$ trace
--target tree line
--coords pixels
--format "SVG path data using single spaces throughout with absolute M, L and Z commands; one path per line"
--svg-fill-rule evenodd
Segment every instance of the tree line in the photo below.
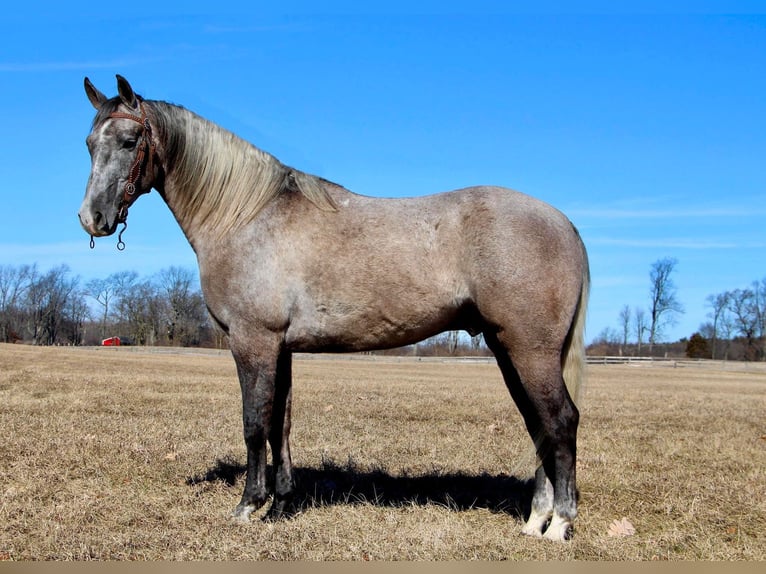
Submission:
M 130 344 L 146 345 L 197 346 L 222 346 L 222 336 L 211 325 L 204 301 L 193 272 L 185 268 L 169 267 L 150 277 L 142 278 L 134 271 L 117 272 L 102 279 L 94 279 L 84 282 L 64 264 L 42 272 L 36 265 L 0 266 L 0 342 L 29 342 L 36 345 L 98 345 L 102 339 L 117 335 Z
M 123 344 L 144 345 L 194 346 L 225 348 L 227 343 L 223 334 L 213 326 L 194 272 L 189 269 L 171 266 L 150 277 L 142 278 L 134 271 L 124 271 L 84 282 L 64 264 L 43 272 L 36 265 L 0 266 L 0 342 L 12 343 L 23 342 L 39 345 L 99 345 L 104 339 L 119 336 Z M 421 355 L 483 355 L 489 352 L 479 336 L 467 338 L 455 331 L 438 335 L 416 345 L 378 352 Z
M 647 355 L 652 356 L 660 354 L 685 355 L 692 358 L 703 358 L 759 361 L 766 360 L 766 278 L 751 283 L 749 287 L 739 288 L 706 297 L 706 306 L 711 309 L 707 315 L 708 320 L 702 323 L 697 331 L 688 338 L 683 338 L 676 343 L 661 343 L 664 329 L 673 324 L 684 310 L 678 298 L 672 275 L 678 263 L 677 259 L 668 257 L 656 261 L 650 266 L 648 298 L 648 307 L 624 305 L 618 315 L 618 329 L 606 327 L 588 348 L 591 354 Z
M 144 279 L 134 271 L 124 271 L 84 282 L 63 264 L 46 271 L 34 265 L 0 265 L 0 342 L 26 342 L 37 345 L 96 345 L 107 337 L 120 336 L 124 343 L 139 345 L 198 346 L 221 348 L 227 346 L 223 334 L 212 326 L 194 270 L 172 266 Z M 672 276 L 679 261 L 666 257 L 653 263 L 649 270 L 648 306 L 624 306 L 618 314 L 618 329 L 607 328 L 589 345 L 588 353 L 598 355 L 667 355 L 703 358 L 761 361 L 766 359 L 766 278 L 744 287 L 709 295 L 705 302 L 710 311 L 696 333 L 675 343 L 662 343 L 664 332 L 683 311 Z M 457 332 L 447 332 L 409 348 L 392 351 L 421 355 L 438 354 L 456 355 L 489 353 L 479 337 L 465 339 Z
M 735 353 L 745 360 L 761 361 L 766 359 L 766 277 L 758 281 L 753 281 L 749 287 L 740 288 L 709 295 L 706 299 L 706 304 L 710 309 L 707 322 L 701 324 L 697 335 L 707 342 L 709 346 L 700 348 L 698 352 L 708 355 L 712 358 L 729 359 Z
M 66 264 L 42 272 L 36 265 L 0 266 L 0 342 L 12 343 L 23 342 L 39 345 L 99 345 L 104 339 L 119 336 L 123 344 L 144 345 L 194 346 L 225 348 L 227 343 L 223 334 L 212 325 L 194 272 L 186 268 L 170 267 L 150 277 L 142 278 L 134 271 L 124 271 L 84 282 L 80 277 L 74 276 Z M 479 336 L 466 338 L 456 330 L 438 335 L 416 345 L 376 352 L 421 355 L 484 355 L 490 353 Z

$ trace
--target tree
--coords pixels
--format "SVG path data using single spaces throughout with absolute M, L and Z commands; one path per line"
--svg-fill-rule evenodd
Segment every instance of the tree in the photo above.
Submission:
M 199 343 L 201 332 L 207 317 L 205 303 L 200 293 L 195 287 L 195 275 L 191 270 L 178 267 L 171 267 L 160 272 L 158 279 L 160 289 L 164 294 L 166 301 L 166 320 L 168 344 L 187 346 Z
M 156 345 L 161 330 L 160 326 L 162 321 L 162 300 L 158 293 L 157 287 L 149 280 L 135 282 L 130 285 L 130 289 L 122 291 L 115 307 L 121 321 L 127 323 L 124 327 L 133 343 L 140 345 Z
M 621 330 L 622 336 L 622 343 L 619 350 L 621 356 L 623 353 L 623 349 L 627 348 L 630 329 L 631 317 L 631 311 L 629 305 L 625 305 L 621 310 L 619 314 L 619 322 Z
M 166 344 L 189 346 L 217 342 L 221 347 L 221 339 L 215 340 L 203 298 L 193 272 L 175 267 L 164 270 L 150 279 L 140 280 L 136 271 L 126 271 L 113 274 L 104 279 L 92 279 L 81 289 L 79 277 L 73 276 L 65 264 L 43 272 L 39 271 L 36 265 L 16 267 L 0 265 L 0 342 L 12 342 L 26 340 L 38 345 L 67 344 L 84 344 L 86 329 L 92 328 L 91 339 L 119 334 L 127 341 L 145 345 Z M 91 314 L 88 298 L 92 298 L 96 304 Z
M 63 335 L 68 342 L 73 345 L 79 345 L 83 343 L 85 332 L 85 322 L 90 316 L 90 310 L 87 304 L 86 297 L 86 293 L 82 290 L 76 288 L 67 299 L 64 308 L 64 321 L 62 329 Z
M 700 325 L 697 332 L 704 338 L 709 341 L 712 341 L 714 338 L 714 328 L 712 322 L 705 322 Z
M 650 270 L 650 280 L 649 339 L 650 355 L 654 345 L 660 337 L 665 326 L 674 322 L 676 314 L 683 313 L 683 308 L 676 296 L 676 289 L 671 275 L 677 264 L 677 260 L 673 258 L 664 258 L 653 263 Z
M 606 327 L 594 338 L 594 344 L 600 344 L 614 346 L 619 345 L 620 341 L 620 334 L 614 329 L 610 327 Z
M 0 342 L 14 342 L 22 338 L 23 307 L 22 303 L 32 275 L 36 273 L 36 267 L 25 265 L 18 267 L 3 264 L 0 268 Z
M 100 335 L 102 339 L 107 337 L 107 323 L 110 311 L 110 304 L 117 293 L 121 282 L 120 274 L 115 273 L 104 279 L 94 279 L 87 282 L 85 287 L 86 293 L 96 301 L 103 309 L 101 314 L 100 329 Z
M 115 332 L 122 328 L 126 325 L 130 325 L 131 319 L 135 311 L 133 290 L 138 286 L 138 274 L 134 271 L 120 271 L 109 276 L 108 280 L 111 284 L 110 288 L 114 294 L 113 299 L 105 312 L 107 320 L 111 318 L 114 324 Z
M 729 309 L 732 314 L 733 323 L 740 335 L 744 337 L 746 342 L 745 357 L 748 360 L 757 360 L 761 358 L 763 351 L 760 347 L 759 342 L 759 322 L 758 299 L 755 292 L 751 289 L 736 289 L 730 292 Z
M 65 309 L 68 299 L 77 287 L 78 278 L 69 279 L 69 268 L 65 265 L 60 265 L 43 274 L 35 274 L 30 277 L 30 283 L 27 290 L 28 322 L 32 338 L 32 342 L 36 345 L 52 345 L 59 342 L 59 331 L 63 324 L 65 317 Z
M 758 344 L 760 351 L 760 356 L 761 360 L 766 359 L 766 329 L 766 277 L 759 282 L 754 280 L 752 286 L 755 296 L 756 330 L 756 335 L 758 339 Z
M 644 335 L 648 329 L 646 323 L 646 314 L 644 308 L 636 307 L 634 311 L 634 327 L 637 343 L 637 354 L 641 354 L 641 347 L 643 343 L 643 339 Z
M 686 356 L 690 358 L 711 358 L 710 350 L 708 344 L 708 342 L 700 333 L 696 332 L 690 338 L 687 342 L 686 349 Z
M 453 356 L 456 354 L 459 344 L 459 340 L 460 332 L 456 330 L 448 331 L 443 334 L 449 355 Z
M 484 340 L 483 338 L 483 334 L 480 333 L 476 335 L 470 336 L 470 342 L 471 348 L 473 352 L 478 353 L 482 346 Z
M 719 339 L 719 335 L 724 328 L 726 320 L 725 315 L 728 309 L 731 295 L 728 291 L 717 295 L 709 295 L 706 300 L 708 304 L 712 309 L 708 316 L 712 319 L 711 340 L 711 355 L 714 360 L 716 357 L 717 343 Z

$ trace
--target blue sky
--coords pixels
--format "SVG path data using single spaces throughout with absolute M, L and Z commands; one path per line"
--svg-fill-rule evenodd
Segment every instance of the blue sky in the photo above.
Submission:
M 650 264 L 666 256 L 679 259 L 674 279 L 686 312 L 666 334 L 668 341 L 691 335 L 706 318 L 705 296 L 740 287 L 766 277 L 766 2 L 690 2 L 641 3 L 636 11 L 614 2 L 569 3 L 457 2 L 360 3 L 251 2 L 239 7 L 234 3 L 163 3 L 147 9 L 80 3 L 29 3 L 5 13 L 0 43 L 0 106 L 5 134 L 0 144 L 0 264 L 36 263 L 43 269 L 66 262 L 84 280 L 129 268 L 147 276 L 173 264 L 196 268 L 193 252 L 156 192 L 144 197 L 132 208 L 124 253 L 115 251 L 115 238 L 100 239 L 92 252 L 76 217 L 89 172 L 89 158 L 84 142 L 94 113 L 81 86 L 86 75 L 107 95 L 116 94 L 115 73 L 125 76 L 142 96 L 179 103 L 233 131 L 292 166 L 337 181 L 355 192 L 380 197 L 421 195 L 477 184 L 495 184 L 518 189 L 547 201 L 565 212 L 579 228 L 590 254 L 593 281 L 587 339 L 616 326 L 621 306 L 648 306 Z

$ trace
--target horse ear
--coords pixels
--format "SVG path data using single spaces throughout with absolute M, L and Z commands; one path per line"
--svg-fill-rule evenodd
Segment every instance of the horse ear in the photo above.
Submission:
M 118 87 L 118 92 L 121 99 L 124 104 L 134 110 L 138 112 L 140 108 L 138 98 L 127 80 L 123 77 L 119 75 L 116 75 Z
M 89 79 L 90 78 L 85 77 L 84 81 L 84 85 L 87 97 L 93 106 L 98 110 L 108 98 L 94 86 Z

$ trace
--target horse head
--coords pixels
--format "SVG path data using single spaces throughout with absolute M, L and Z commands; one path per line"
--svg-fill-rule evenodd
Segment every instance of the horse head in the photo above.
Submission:
M 84 199 L 78 214 L 82 226 L 92 237 L 112 235 L 120 223 L 125 223 L 129 206 L 142 194 L 149 192 L 157 176 L 159 167 L 154 158 L 156 149 L 146 105 L 124 78 L 117 75 L 118 96 L 110 99 L 101 92 L 86 77 L 84 83 L 87 97 L 97 111 L 91 132 L 86 140 L 91 159 L 91 170 Z

